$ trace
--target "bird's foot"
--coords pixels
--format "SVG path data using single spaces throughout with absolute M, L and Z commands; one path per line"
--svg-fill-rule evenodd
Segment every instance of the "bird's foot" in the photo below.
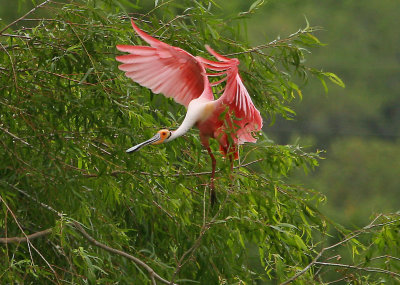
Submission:
M 215 188 L 214 181 L 214 179 L 212 179 L 210 183 L 210 202 L 212 207 L 214 206 L 217 200 Z

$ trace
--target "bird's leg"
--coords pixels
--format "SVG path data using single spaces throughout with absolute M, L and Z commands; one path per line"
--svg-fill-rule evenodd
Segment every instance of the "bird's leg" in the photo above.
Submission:
M 232 154 L 229 155 L 230 165 L 230 172 L 232 176 L 234 161 L 234 155 Z
M 234 156 L 233 154 L 229 154 L 230 166 L 229 176 L 230 180 L 229 187 L 232 188 L 233 182 L 233 172 L 234 160 Z
M 214 183 L 215 177 L 216 165 L 216 161 L 215 157 L 212 152 L 211 148 L 210 148 L 208 140 L 202 140 L 202 142 L 203 146 L 207 149 L 208 153 L 210 156 L 212 164 L 211 180 L 210 185 L 211 190 L 210 193 L 210 199 L 212 207 L 215 204 L 216 200 L 216 195 Z
M 211 189 L 210 196 L 211 205 L 213 206 L 215 203 L 217 198 L 216 197 L 216 193 L 214 184 L 216 167 L 216 161 L 215 157 L 212 152 L 210 147 L 208 145 L 207 150 L 210 156 L 212 163 L 211 183 L 210 186 Z

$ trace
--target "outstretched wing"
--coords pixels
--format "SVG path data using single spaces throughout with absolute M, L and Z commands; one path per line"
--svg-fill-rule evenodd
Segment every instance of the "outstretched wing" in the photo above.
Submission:
M 222 104 L 228 106 L 231 113 L 226 115 L 231 117 L 232 113 L 237 120 L 232 120 L 235 126 L 231 126 L 236 129 L 236 138 L 238 143 L 241 144 L 245 142 L 256 142 L 253 133 L 261 130 L 263 122 L 260 113 L 254 105 L 249 94 L 242 81 L 238 72 L 238 68 L 239 60 L 235 58 L 230 59 L 217 53 L 208 46 L 206 46 L 207 50 L 220 62 L 215 62 L 202 59 L 204 66 L 211 70 L 219 71 L 223 70 L 226 75 L 226 83 L 224 92 L 220 98 L 216 101 Z
M 133 28 L 140 37 L 145 41 L 151 45 L 148 46 L 117 45 L 117 50 L 130 53 L 128 54 L 115 57 L 118 61 L 124 63 L 119 66 L 119 69 L 126 72 L 126 76 L 143 86 L 149 88 L 155 93 L 161 93 L 168 97 L 172 97 L 177 102 L 187 107 L 190 101 L 201 96 L 204 90 L 208 91 L 210 89 L 203 65 L 193 56 L 189 53 L 179 48 L 171 46 L 150 36 L 136 26 L 132 19 L 131 21 Z M 213 96 L 211 92 L 204 92 L 204 96 L 212 100 Z

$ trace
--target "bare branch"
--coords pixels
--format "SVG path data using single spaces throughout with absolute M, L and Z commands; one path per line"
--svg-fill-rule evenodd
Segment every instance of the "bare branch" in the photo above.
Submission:
M 5 181 L 1 181 L 3 182 L 20 193 L 24 195 L 35 202 L 42 206 L 42 207 L 47 209 L 54 213 L 55 213 L 60 217 L 64 216 L 63 215 L 63 214 L 59 212 L 50 206 L 39 201 L 35 198 L 29 194 L 15 186 Z
M 41 237 L 49 234 L 52 232 L 52 228 L 51 228 L 41 231 L 22 237 L 12 237 L 0 238 L 0 243 L 6 244 L 10 243 L 14 243 L 27 242 L 33 239 Z
M 22 139 L 13 134 L 6 129 L 5 129 L 1 127 L 0 126 L 0 130 L 1 130 L 9 135 L 15 139 L 19 140 L 20 141 L 26 145 L 28 146 L 32 146 L 31 145 Z
M 381 273 L 390 275 L 398 277 L 400 277 L 400 274 L 395 272 L 379 268 L 373 267 L 361 267 L 353 265 L 351 265 L 336 263 L 320 262 L 316 261 L 315 264 L 326 266 L 332 266 L 346 268 L 364 271 L 371 272 Z
M 400 258 L 388 255 L 382 255 L 384 256 L 379 256 L 368 259 L 371 261 L 381 259 L 392 259 L 398 261 L 400 261 Z

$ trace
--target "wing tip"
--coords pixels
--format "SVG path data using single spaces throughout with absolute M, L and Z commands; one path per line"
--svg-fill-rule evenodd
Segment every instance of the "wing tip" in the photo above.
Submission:
M 135 23 L 133 19 L 131 17 L 131 24 L 136 33 L 145 41 L 152 46 L 159 45 L 164 43 L 154 38 L 148 34 L 144 31 L 139 28 Z
M 219 60 L 219 61 L 232 63 L 237 65 L 239 64 L 239 60 L 236 58 L 229 58 L 222 55 L 218 53 L 208 45 L 206 43 L 205 47 L 207 51 L 217 59 Z
M 139 34 L 141 33 L 139 32 L 143 32 L 135 23 L 133 19 L 134 18 L 129 19 L 131 20 L 131 24 L 134 30 Z
M 122 52 L 128 52 L 135 46 L 127 45 L 116 45 L 117 50 L 121 51 Z

